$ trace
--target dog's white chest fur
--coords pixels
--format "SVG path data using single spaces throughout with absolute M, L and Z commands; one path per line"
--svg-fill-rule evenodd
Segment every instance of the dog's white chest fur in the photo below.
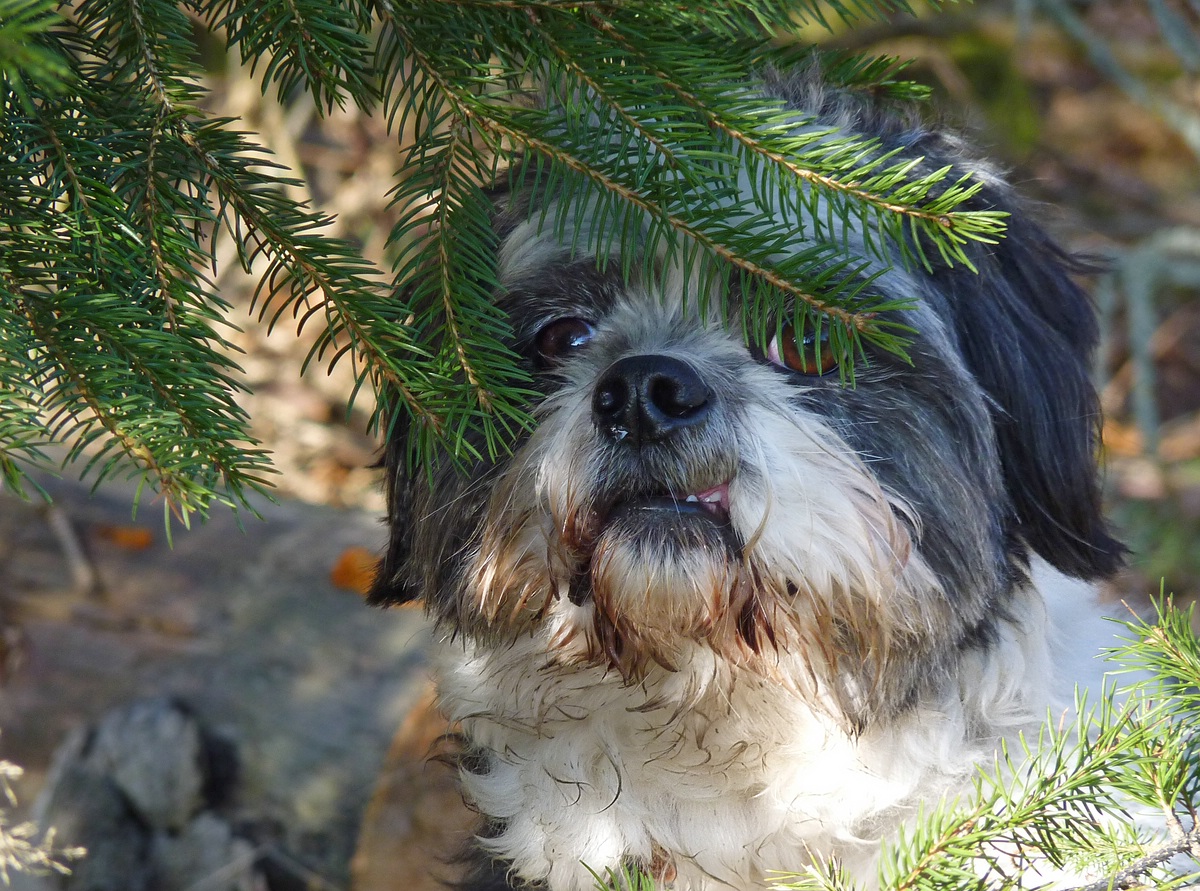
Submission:
M 449 643 L 440 688 L 445 708 L 493 758 L 487 773 L 465 775 L 465 793 L 482 811 L 505 825 L 487 847 L 513 864 L 522 878 L 546 881 L 553 891 L 582 891 L 594 887 L 593 874 L 632 861 L 674 880 L 672 888 L 763 888 L 772 872 L 802 869 L 808 850 L 838 854 L 852 871 L 870 884 L 880 843 L 923 802 L 959 792 L 980 762 L 989 762 L 1000 740 L 1037 726 L 1056 699 L 1050 655 L 1052 632 L 1041 590 L 1020 593 L 1013 622 L 1002 625 L 1001 640 L 947 681 L 937 697 L 927 697 L 898 719 L 855 738 L 838 721 L 783 685 L 720 665 L 707 650 L 697 647 L 692 663 L 677 672 L 655 672 L 638 687 L 623 686 L 618 675 L 595 668 L 565 669 L 545 665 L 543 645 L 532 637 L 511 647 L 463 654 L 461 641 Z M 1053 615 L 1060 599 L 1073 603 L 1072 636 L 1094 644 L 1105 631 L 1089 613 L 1079 635 L 1080 586 L 1042 567 L 1039 572 Z

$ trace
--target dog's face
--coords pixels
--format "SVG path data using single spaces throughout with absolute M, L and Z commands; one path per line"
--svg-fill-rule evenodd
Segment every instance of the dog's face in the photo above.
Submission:
M 1097 577 L 1113 571 L 1121 553 L 1100 518 L 1094 454 L 1095 402 L 1086 372 L 1094 325 L 1086 298 L 1067 277 L 1062 256 L 993 182 L 978 201 L 1015 212 L 1005 241 L 976 252 L 977 274 L 964 268 L 879 269 L 871 287 L 914 304 L 897 319 L 915 329 L 907 361 L 882 351 L 860 358 L 853 383 L 839 374 L 824 343 L 797 344 L 788 324 L 777 324 L 763 342 L 741 331 L 736 286 L 711 294 L 702 313 L 688 270 L 662 265 L 652 274 L 625 277 L 626 264 L 571 254 L 521 194 L 498 200 L 500 303 L 513 321 L 516 351 L 525 358 L 545 397 L 534 408 L 537 426 L 506 461 L 480 466 L 467 478 L 448 470 L 431 485 L 423 474 L 405 475 L 403 430 L 389 448 L 392 540 L 373 594 L 377 603 L 424 596 L 438 618 L 484 645 L 504 646 L 522 634 L 536 639 L 548 666 L 600 666 L 633 683 L 650 671 L 679 671 L 699 653 L 830 696 L 852 724 L 885 718 L 950 671 L 963 650 L 984 645 L 1033 551 L 1072 576 Z M 909 151 L 936 164 L 948 143 L 909 136 Z

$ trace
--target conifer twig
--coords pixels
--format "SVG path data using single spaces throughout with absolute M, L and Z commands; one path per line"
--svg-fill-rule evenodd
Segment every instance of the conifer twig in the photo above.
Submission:
M 1062 889 L 1062 891 L 1124 891 L 1139 884 L 1153 869 L 1166 863 L 1180 855 L 1187 855 L 1200 860 L 1200 829 L 1194 829 L 1185 835 L 1140 857 L 1114 873 L 1087 884 Z

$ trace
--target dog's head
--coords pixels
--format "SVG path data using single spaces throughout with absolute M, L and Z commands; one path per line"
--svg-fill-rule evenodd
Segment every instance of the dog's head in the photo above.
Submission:
M 888 353 L 868 353 L 849 384 L 820 342 L 797 346 L 788 325 L 779 325 L 764 350 L 723 319 L 737 318 L 737 287 L 714 296 L 711 312 L 686 299 L 689 270 L 659 267 L 649 281 L 624 265 L 572 253 L 522 193 L 498 199 L 500 303 L 514 323 L 515 344 L 545 395 L 534 408 L 538 424 L 505 461 L 480 466 L 466 478 L 449 469 L 434 480 L 406 472 L 402 428 L 389 446 L 391 542 L 372 595 L 379 604 L 424 597 L 440 620 L 485 645 L 505 646 L 521 634 L 537 639 L 549 665 L 607 667 L 628 680 L 681 667 L 698 654 L 830 691 L 851 721 L 862 723 L 894 711 L 950 670 L 963 650 L 984 645 L 1034 552 L 1073 577 L 1096 578 L 1114 571 L 1121 555 L 1100 514 L 1095 451 L 1097 405 L 1088 377 L 1088 356 L 1097 333 L 1088 299 L 1068 276 L 1069 262 L 996 178 L 984 172 L 987 186 L 974 205 L 1011 212 L 1007 238 L 973 250 L 977 273 L 962 267 L 872 269 L 872 288 L 915 304 L 897 319 L 915 329 L 907 361 Z M 955 141 L 880 119 L 859 116 L 858 126 L 930 167 L 965 162 Z M 777 92 L 844 126 L 847 111 L 811 89 L 776 84 Z

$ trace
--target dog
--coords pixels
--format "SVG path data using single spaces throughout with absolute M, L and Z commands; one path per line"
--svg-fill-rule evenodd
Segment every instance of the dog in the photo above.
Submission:
M 531 408 L 537 422 L 504 459 L 481 461 L 467 475 L 443 465 L 433 480 L 407 463 L 409 432 L 399 418 L 387 447 L 390 539 L 370 599 L 382 606 L 423 597 L 441 632 L 436 668 L 441 709 L 462 732 L 461 788 L 482 819 L 467 888 L 587 891 L 598 874 L 635 867 L 674 889 L 763 888 L 773 872 L 836 860 L 871 888 L 881 844 L 923 806 L 968 789 L 975 770 L 1069 699 L 1076 673 L 1112 634 L 1093 605 L 1095 584 L 1120 568 L 1124 552 L 1103 517 L 1097 460 L 1099 411 L 1088 369 L 1098 330 L 1089 298 L 1071 277 L 1079 267 L 1044 231 L 1012 189 L 957 138 L 807 74 L 765 76 L 759 90 L 795 110 L 798 124 L 870 136 L 920 172 L 951 164 L 984 184 L 968 206 L 1009 213 L 1006 237 L 966 247 L 974 269 L 933 259 L 924 265 L 874 259 L 852 231 L 845 242 L 878 292 L 913 304 L 886 315 L 913 329 L 906 358 L 867 348 L 850 381 L 819 334 L 798 343 L 787 316 L 761 345 L 736 325 L 739 284 L 728 280 L 707 308 L 683 296 L 695 283 L 694 270 L 587 255 L 543 213 L 555 198 L 516 188 L 496 194 L 499 288 L 494 297 L 513 323 L 513 343 L 542 395 Z

